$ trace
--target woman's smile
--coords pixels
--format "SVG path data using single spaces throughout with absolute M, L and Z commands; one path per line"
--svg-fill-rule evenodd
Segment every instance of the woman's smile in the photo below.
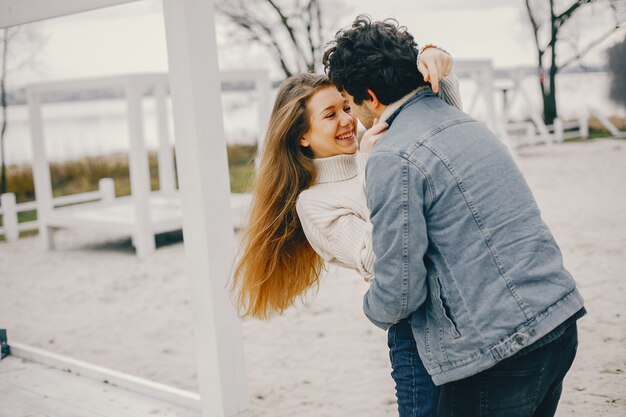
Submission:
M 349 144 L 355 140 L 355 136 L 353 131 L 351 129 L 350 131 L 336 136 L 336 140 L 345 144 Z

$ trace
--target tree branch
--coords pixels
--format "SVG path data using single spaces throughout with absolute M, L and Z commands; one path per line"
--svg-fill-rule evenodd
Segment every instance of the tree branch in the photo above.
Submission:
M 527 9 L 529 19 L 533 30 L 533 34 L 537 50 L 542 56 L 545 51 L 545 47 L 543 50 L 540 45 L 539 35 L 539 31 L 540 27 L 534 15 L 530 4 L 530 0 L 525 0 L 525 4 Z
M 308 44 L 311 55 L 311 61 L 309 66 L 308 64 L 308 71 L 314 72 L 317 59 L 316 49 L 314 40 L 312 32 L 314 16 L 313 15 L 313 8 L 316 2 L 315 0 L 311 0 L 307 5 L 307 12 L 308 20 L 306 25 L 306 29 Z
M 591 3 L 595 0 L 577 0 L 566 10 L 560 14 L 556 16 L 556 19 L 560 27 L 572 16 L 575 11 L 585 4 Z
M 324 43 L 322 25 L 322 17 L 321 6 L 319 2 L 320 1 L 316 1 L 316 15 L 317 19 L 318 41 L 318 48 L 321 50 L 323 43 Z
M 581 59 L 586 55 L 594 48 L 598 45 L 605 41 L 608 36 L 615 31 L 621 28 L 626 22 L 626 17 L 617 22 L 615 26 L 593 41 L 589 43 L 578 53 L 559 66 L 559 69 L 562 69 L 570 65 L 574 62 Z
M 532 8 L 530 4 L 530 0 L 525 0 L 525 2 L 530 22 L 532 26 L 535 43 L 538 55 L 538 64 L 540 69 L 543 69 L 542 61 L 546 48 L 541 48 L 540 44 L 539 35 L 539 31 L 540 27 L 532 11 Z
M 278 41 L 274 33 L 268 25 L 249 13 L 249 10 L 241 5 L 234 10 L 224 7 L 217 8 L 221 13 L 232 21 L 236 25 L 242 28 L 250 34 L 252 39 L 269 49 L 272 54 L 277 58 L 282 69 L 286 77 L 292 76 L 293 72 L 289 67 L 285 59 L 285 54 Z
M 280 7 L 276 4 L 274 0 L 266 0 L 269 5 L 273 8 L 278 15 L 280 19 L 282 26 L 286 29 L 293 44 L 298 54 L 305 64 L 306 65 L 307 61 L 302 48 L 301 48 L 294 31 L 293 27 L 289 23 L 288 18 L 282 11 Z

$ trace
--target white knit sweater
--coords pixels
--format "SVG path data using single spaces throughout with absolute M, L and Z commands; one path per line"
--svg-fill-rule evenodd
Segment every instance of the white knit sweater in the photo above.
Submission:
M 369 211 L 365 200 L 364 187 L 364 166 L 368 154 L 356 153 L 316 159 L 314 161 L 317 171 L 317 179 L 315 184 L 300 194 L 296 205 L 297 213 L 308 241 L 316 252 L 327 262 L 357 270 L 361 275 L 368 277 L 372 275 L 374 256 L 372 248 L 372 225 L 369 220 Z
M 364 175 L 367 154 L 359 153 L 314 159 L 317 172 L 317 182 L 299 195 L 296 206 L 297 213 L 307 239 L 315 251 L 327 262 L 356 270 L 364 277 L 371 278 L 373 274 L 374 253 L 372 247 L 372 225 L 369 219 L 369 211 L 366 204 Z M 462 109 L 456 76 L 448 76 L 440 81 L 440 97 L 450 104 Z M 381 121 L 385 120 L 398 108 L 414 94 L 410 93 L 396 102 L 390 104 L 381 117 Z

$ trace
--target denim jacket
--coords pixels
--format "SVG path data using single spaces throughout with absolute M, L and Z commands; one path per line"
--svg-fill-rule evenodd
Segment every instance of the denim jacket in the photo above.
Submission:
M 409 316 L 422 360 L 437 385 L 468 377 L 491 367 L 541 338 L 582 308 L 583 302 L 573 279 L 563 265 L 561 251 L 541 216 L 527 183 L 502 142 L 482 124 L 460 111 L 437 99 L 428 88 L 419 91 L 391 116 L 389 129 L 370 152 L 366 169 L 367 201 L 373 225 L 374 280 L 364 298 L 364 313 L 376 325 L 384 329 Z

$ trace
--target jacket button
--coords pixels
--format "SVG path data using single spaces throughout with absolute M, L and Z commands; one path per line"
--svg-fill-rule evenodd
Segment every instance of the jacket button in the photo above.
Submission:
M 519 335 L 515 337 L 514 341 L 518 344 L 523 346 L 525 342 L 524 339 L 525 338 L 521 335 Z
M 535 336 L 536 334 L 536 330 L 535 328 L 531 328 L 530 330 L 529 328 L 529 335 L 531 336 Z

